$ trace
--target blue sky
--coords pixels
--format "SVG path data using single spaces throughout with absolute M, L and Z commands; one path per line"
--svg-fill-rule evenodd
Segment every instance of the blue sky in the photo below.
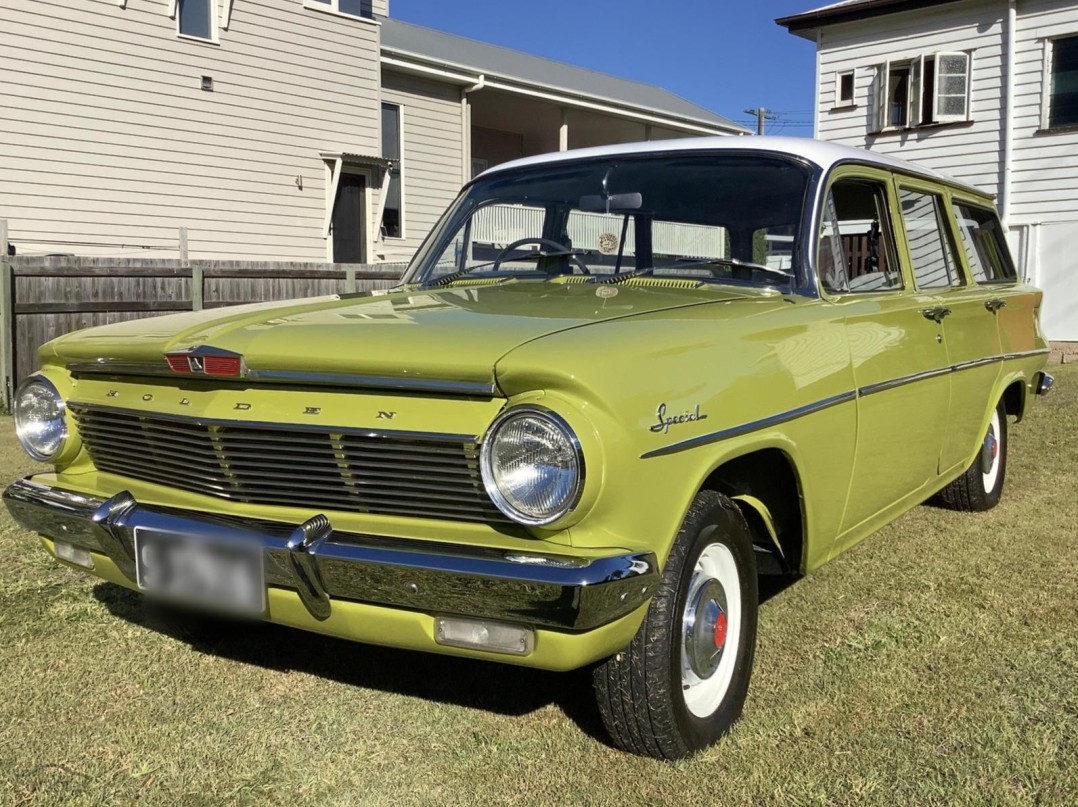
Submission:
M 764 106 L 776 112 L 776 120 L 768 124 L 768 133 L 811 136 L 814 70 L 814 44 L 791 35 L 772 21 L 776 18 L 826 4 L 824 0 L 669 0 L 666 4 L 637 0 L 544 0 L 535 3 L 516 0 L 390 0 L 390 15 L 396 18 L 636 80 L 657 84 L 715 112 L 742 123 L 751 123 L 743 109 Z

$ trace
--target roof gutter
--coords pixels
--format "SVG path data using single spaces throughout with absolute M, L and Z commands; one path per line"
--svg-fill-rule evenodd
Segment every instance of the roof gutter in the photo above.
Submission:
M 819 9 L 775 19 L 777 24 L 786 28 L 789 33 L 814 41 L 816 37 L 816 30 L 821 27 L 847 22 L 856 21 L 883 15 L 941 5 L 959 0 L 862 0 L 862 2 L 833 5 Z
M 469 93 L 480 89 L 491 89 L 543 99 L 559 105 L 592 110 L 615 116 L 701 134 L 752 134 L 748 130 L 734 124 L 727 126 L 698 119 L 674 115 L 648 107 L 627 108 L 605 98 L 575 93 L 567 93 L 561 88 L 534 82 L 527 82 L 511 77 L 500 77 L 492 79 L 489 73 L 482 73 L 463 66 L 447 63 L 432 63 L 420 55 L 384 48 L 380 59 L 383 65 L 468 86 Z

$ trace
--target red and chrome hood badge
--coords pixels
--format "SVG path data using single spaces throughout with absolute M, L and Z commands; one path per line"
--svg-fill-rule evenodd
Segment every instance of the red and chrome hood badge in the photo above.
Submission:
M 244 364 L 242 355 L 234 352 L 208 346 L 199 346 L 167 353 L 165 357 L 171 370 L 176 373 L 213 376 L 242 376 L 244 371 Z

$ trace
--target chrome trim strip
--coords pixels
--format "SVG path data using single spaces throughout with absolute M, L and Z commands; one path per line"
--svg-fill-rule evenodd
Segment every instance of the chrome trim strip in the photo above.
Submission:
M 770 427 L 855 399 L 857 392 L 849 391 L 782 413 L 745 424 L 728 428 L 686 440 L 644 453 L 640 458 L 644 459 L 673 453 Z
M 67 407 L 107 412 L 134 417 L 149 417 L 154 419 L 206 427 L 214 426 L 253 429 L 264 429 L 268 431 L 302 431 L 399 440 L 426 440 L 466 444 L 472 447 L 478 446 L 478 436 L 430 432 L 373 429 L 308 423 L 273 422 L 210 418 L 169 414 L 156 411 L 125 408 L 70 400 Z
M 1036 349 L 982 358 L 932 370 L 900 377 L 869 385 L 767 418 L 696 437 L 642 454 L 642 459 L 669 454 L 765 428 L 803 416 L 851 399 L 863 397 L 927 379 L 997 362 L 1048 354 L 1049 349 Z
M 911 383 L 931 378 L 950 374 L 954 368 L 950 366 L 900 377 L 858 388 L 857 396 L 862 397 L 902 386 Z
M 952 366 L 951 370 L 955 372 L 976 367 L 1001 362 L 1004 358 L 1001 356 L 995 356 L 963 362 Z
M 485 397 L 497 397 L 497 387 L 494 383 L 471 382 L 437 379 L 404 378 L 328 373 L 313 373 L 297 371 L 257 370 L 247 368 L 243 376 L 207 376 L 211 380 L 234 383 L 252 380 L 266 382 L 304 386 L 336 386 L 354 389 L 389 390 L 418 393 L 430 393 Z M 66 369 L 73 374 L 159 376 L 190 379 L 189 375 L 176 373 L 165 363 L 143 363 L 104 358 L 93 362 L 78 362 L 67 364 Z
M 336 598 L 389 607 L 499 620 L 566 631 L 587 631 L 629 614 L 649 599 L 659 579 L 657 559 L 649 552 L 622 552 L 604 557 L 544 556 L 546 563 L 522 563 L 519 551 L 334 531 L 326 516 L 317 516 L 301 526 L 141 505 L 126 491 L 104 501 L 24 479 L 10 485 L 2 496 L 12 516 L 23 528 L 109 556 L 127 577 L 134 581 L 133 538 L 135 528 L 258 541 L 264 547 L 266 585 L 296 590 L 314 617 L 324 619 Z
M 1009 360 L 1029 357 L 1041 355 L 1046 355 L 1050 353 L 1050 349 L 1046 348 L 1004 354 L 1001 358 L 1004 360 Z
M 325 385 L 355 388 L 386 389 L 409 392 L 422 392 L 445 393 L 487 397 L 494 397 L 497 392 L 496 386 L 491 383 L 430 379 L 403 378 L 324 373 L 314 373 L 291 371 L 257 370 L 248 370 L 246 379 L 309 385 Z

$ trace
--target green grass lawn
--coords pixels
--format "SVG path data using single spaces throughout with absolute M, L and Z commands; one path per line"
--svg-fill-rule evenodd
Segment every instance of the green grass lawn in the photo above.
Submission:
M 967 515 L 921 506 L 818 572 L 771 596 L 762 606 L 756 669 L 744 718 L 729 738 L 695 758 L 672 766 L 619 753 L 604 744 L 585 673 L 559 675 L 357 645 L 267 625 L 228 625 L 170 618 L 135 595 L 63 567 L 41 549 L 35 537 L 0 515 L 3 566 L 0 581 L 0 804 L 77 803 L 225 804 L 271 802 L 346 804 L 652 804 L 1075 804 L 1078 793 L 1078 368 L 1058 368 L 1056 390 L 1011 431 L 1010 463 L 1003 504 L 989 514 Z M 16 447 L 9 418 L 0 422 L 0 475 L 5 481 L 33 470 Z

